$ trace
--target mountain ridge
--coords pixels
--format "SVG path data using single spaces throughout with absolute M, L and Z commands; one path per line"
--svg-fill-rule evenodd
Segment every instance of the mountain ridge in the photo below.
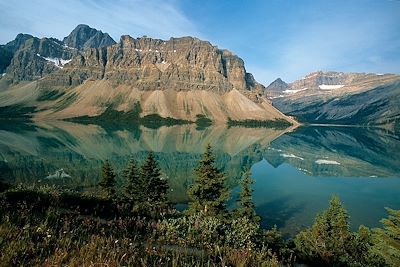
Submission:
M 264 86 L 257 82 L 251 74 L 246 71 L 243 60 L 228 50 L 220 49 L 209 42 L 192 37 L 171 38 L 168 40 L 154 39 L 146 37 L 134 38 L 124 34 L 118 43 L 104 46 L 97 42 L 95 47 L 80 50 L 92 37 L 102 33 L 85 25 L 78 25 L 64 41 L 48 38 L 39 39 L 34 36 L 25 41 L 24 47 L 16 51 L 5 76 L 0 81 L 0 87 L 5 88 L 0 96 L 0 105 L 21 105 L 35 107 L 37 111 L 32 115 L 36 119 L 67 119 L 77 117 L 96 117 L 111 109 L 120 112 L 129 113 L 139 104 L 142 110 L 140 117 L 156 115 L 162 118 L 190 121 L 195 121 L 198 116 L 203 116 L 215 122 L 242 121 L 284 121 L 297 124 L 293 119 L 276 110 L 264 96 Z M 76 47 L 71 47 L 66 42 Z
M 311 73 L 303 78 L 292 83 L 288 84 L 288 88 L 281 92 L 274 91 L 266 92 L 273 105 L 286 114 L 293 116 L 305 123 L 328 124 L 365 125 L 374 125 L 384 127 L 393 131 L 398 131 L 400 120 L 400 75 L 390 74 L 356 73 L 330 72 L 322 72 L 321 71 Z

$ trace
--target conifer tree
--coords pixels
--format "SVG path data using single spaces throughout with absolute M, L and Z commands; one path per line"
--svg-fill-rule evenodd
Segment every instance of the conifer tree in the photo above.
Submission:
M 381 222 L 383 225 L 383 229 L 375 229 L 374 238 L 375 241 L 374 250 L 377 254 L 384 258 L 384 259 L 389 266 L 400 266 L 400 210 L 395 210 L 387 208 L 387 212 L 389 213 L 389 217 L 381 220 Z
M 317 217 L 314 224 L 308 229 L 299 233 L 294 240 L 298 254 L 304 259 L 319 264 L 332 266 L 343 265 L 353 255 L 350 255 L 352 240 L 354 236 L 350 231 L 349 223 L 348 221 L 349 217 L 346 210 L 343 207 L 338 197 L 332 197 L 329 208 Z
M 209 216 L 222 216 L 226 210 L 226 202 L 229 198 L 229 192 L 225 186 L 226 175 L 214 166 L 215 162 L 215 158 L 212 152 L 212 148 L 209 144 L 198 166 L 195 170 L 196 175 L 195 182 L 190 188 L 188 193 L 192 201 L 189 207 L 189 212 L 193 214 L 199 212 Z
M 140 174 L 144 187 L 143 186 L 144 191 L 143 193 L 147 196 L 146 200 L 150 202 L 166 202 L 166 195 L 169 187 L 167 181 L 161 177 L 161 173 L 157 163 L 152 152 L 150 152 L 147 158 L 141 168 Z
M 110 198 L 114 196 L 115 192 L 115 182 L 116 176 L 110 163 L 107 159 L 104 164 L 103 163 L 101 180 L 98 185 L 105 191 L 106 195 Z
M 237 210 L 237 215 L 241 217 L 245 217 L 249 219 L 249 221 L 253 222 L 254 223 L 259 223 L 260 219 L 260 217 L 256 215 L 255 210 L 255 206 L 252 199 L 252 195 L 254 190 L 251 187 L 251 185 L 255 184 L 255 181 L 251 179 L 250 165 L 247 165 L 245 171 L 243 180 L 241 180 L 240 184 L 241 190 L 239 194 L 239 198 L 237 201 L 239 202 L 239 206 Z
M 131 201 L 140 201 L 144 200 L 144 194 L 145 194 L 143 186 L 143 182 L 139 174 L 139 170 L 136 162 L 135 159 L 131 158 L 128 162 L 126 169 L 124 170 L 124 174 L 125 184 L 126 182 L 124 193 L 125 193 L 125 197 Z

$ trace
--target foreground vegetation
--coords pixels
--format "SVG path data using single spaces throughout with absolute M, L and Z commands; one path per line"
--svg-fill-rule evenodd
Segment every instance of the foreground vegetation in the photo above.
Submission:
M 400 266 L 400 211 L 388 210 L 389 218 L 382 220 L 383 228 L 370 230 L 362 225 L 356 233 L 350 232 L 349 217 L 337 196 L 331 199 L 329 208 L 317 216 L 313 225 L 301 232 L 292 240 L 284 241 L 278 229 L 264 230 L 260 228 L 260 219 L 254 211 L 251 186 L 254 182 L 251 178 L 250 168 L 247 167 L 240 185 L 241 189 L 236 210 L 227 210 L 226 203 L 231 194 L 225 185 L 226 176 L 214 166 L 215 158 L 209 145 L 197 169 L 195 182 L 188 191 L 191 201 L 186 212 L 180 214 L 168 201 L 168 183 L 163 178 L 152 152 L 140 166 L 134 159 L 130 160 L 124 172 L 124 188 L 116 188 L 116 176 L 110 163 L 106 161 L 103 166 L 99 190 L 94 192 L 72 192 L 50 187 L 30 187 L 16 186 L 8 188 L 4 183 L 0 183 L 2 191 L 0 195 L 0 266 L 278 266 L 302 263 L 312 266 Z

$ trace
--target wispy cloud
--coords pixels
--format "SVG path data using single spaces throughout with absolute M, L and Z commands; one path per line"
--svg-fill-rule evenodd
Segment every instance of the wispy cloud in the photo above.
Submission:
M 4 43 L 14 38 L 16 34 L 20 32 L 29 33 L 40 37 L 47 36 L 52 36 L 60 39 L 68 34 L 79 23 L 87 24 L 108 33 L 118 41 L 119 37 L 124 34 L 128 34 L 134 36 L 146 35 L 157 38 L 168 38 L 172 36 L 197 35 L 198 33 L 194 24 L 184 14 L 180 9 L 178 1 L 168 0 L 115 0 L 117 1 L 93 0 L 80 1 L 78 0 L 45 0 L 41 1 L 37 0 L 26 1 L 22 0 L 14 0 L 12 1 L 0 1 L 0 10 L 4 11 L 0 17 L 0 43 Z
M 281 57 L 278 63 L 279 72 L 290 80 L 296 79 L 312 71 L 321 70 L 362 71 L 371 72 L 388 69 L 393 70 L 394 61 L 398 63 L 399 57 L 393 57 L 400 48 L 400 33 L 393 30 L 400 23 L 400 19 L 390 14 L 376 18 L 369 16 L 364 16 L 360 13 L 354 11 L 363 12 L 363 10 L 350 10 L 348 11 L 344 10 L 321 17 L 316 14 L 315 19 L 308 22 L 302 25 L 297 29 L 292 31 L 287 43 L 282 46 Z M 386 54 L 391 56 L 386 58 Z

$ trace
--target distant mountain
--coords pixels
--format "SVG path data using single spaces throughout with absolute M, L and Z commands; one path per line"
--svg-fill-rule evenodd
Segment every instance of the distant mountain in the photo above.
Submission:
M 112 45 L 116 43 L 108 34 L 90 27 L 88 25 L 80 24 L 66 37 L 63 39 L 63 43 L 67 46 L 79 49 L 80 50 L 84 50 L 88 48 L 95 48 L 104 47 Z
M 332 72 L 325 72 L 320 71 L 311 73 L 302 79 L 296 81 L 290 84 L 291 90 L 301 90 L 305 89 L 304 93 L 309 92 L 315 90 L 315 91 L 340 89 L 342 87 L 351 85 L 368 80 L 377 76 L 376 74 L 354 73 Z
M 85 25 L 80 25 L 62 42 L 52 38 L 29 38 L 15 53 L 4 78 L 0 79 L 0 105 L 21 105 L 35 107 L 38 112 L 34 116 L 40 118 L 63 119 L 81 117 L 100 117 L 110 119 L 110 113 L 120 113 L 118 117 L 127 115 L 135 117 L 161 117 L 167 119 L 195 122 L 201 117 L 217 122 L 253 120 L 258 121 L 285 121 L 296 124 L 294 120 L 286 116 L 272 106 L 264 96 L 264 86 L 258 83 L 251 74 L 246 72 L 243 60 L 229 51 L 219 49 L 208 42 L 191 37 L 173 38 L 166 40 L 154 39 L 145 37 L 136 39 L 129 36 L 122 36 L 118 44 L 105 46 L 113 43 L 106 35 Z M 35 81 L 31 83 L 17 83 L 21 81 Z M 90 46 L 94 47 L 80 50 Z
M 278 78 L 270 84 L 265 90 L 268 94 L 269 97 L 278 97 L 283 95 L 285 90 L 287 90 L 289 86 L 288 85 L 288 84 L 279 78 Z
M 380 75 L 376 74 L 329 72 L 314 72 L 301 79 L 289 84 L 285 92 L 278 97 L 272 99 L 273 105 L 286 114 L 294 116 L 303 122 L 314 123 L 346 124 L 361 125 L 381 125 L 393 129 L 398 128 L 400 117 L 400 76 L 391 74 Z
M 287 84 L 279 78 L 273 82 L 266 88 L 265 92 L 267 96 L 272 96 L 277 93 L 279 93 L 281 97 L 293 96 L 293 98 L 310 95 L 330 95 L 343 93 L 358 92 L 365 90 L 367 90 L 385 83 L 390 80 L 400 77 L 392 74 L 389 74 L 355 73 L 332 72 L 334 71 L 326 72 L 319 71 L 311 73 L 303 78 Z

